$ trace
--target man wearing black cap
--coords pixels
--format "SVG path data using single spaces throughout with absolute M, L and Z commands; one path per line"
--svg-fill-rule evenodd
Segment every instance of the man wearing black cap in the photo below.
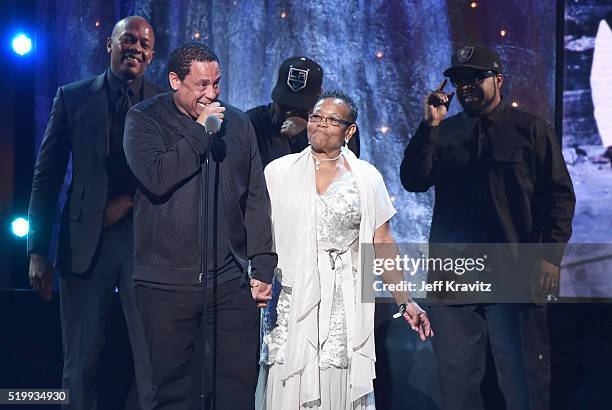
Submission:
M 306 131 L 307 117 L 322 92 L 323 71 L 319 64 L 310 58 L 300 56 L 287 59 L 280 65 L 277 82 L 272 92 L 272 103 L 256 107 L 247 111 L 257 137 L 260 155 L 264 167 L 273 160 L 288 154 L 300 152 L 308 145 Z M 351 139 L 349 148 L 359 156 L 359 144 L 358 135 Z
M 537 299 L 558 293 L 559 269 L 565 244 L 570 239 L 575 200 L 572 184 L 554 130 L 541 119 L 506 105 L 500 93 L 503 82 L 500 58 L 491 48 L 468 45 L 460 48 L 452 57 L 452 66 L 444 72 L 455 87 L 463 112 L 444 120 L 453 94 L 443 93 L 444 84 L 427 96 L 424 105 L 424 118 L 407 147 L 400 171 L 403 186 L 410 192 L 424 192 L 435 185 L 435 202 L 429 243 L 478 244 L 526 243 L 543 250 L 530 260 L 527 269 L 502 269 L 513 282 L 520 281 L 521 274 L 527 273 Z M 535 304 L 457 303 L 430 307 L 430 317 L 437 334 L 432 342 L 437 359 L 443 409 L 464 409 L 477 410 L 483 408 L 480 389 L 485 370 L 485 353 L 488 342 L 494 357 L 499 384 L 508 409 L 549 409 L 550 355 L 545 306 Z M 528 290 L 530 283 L 518 283 Z

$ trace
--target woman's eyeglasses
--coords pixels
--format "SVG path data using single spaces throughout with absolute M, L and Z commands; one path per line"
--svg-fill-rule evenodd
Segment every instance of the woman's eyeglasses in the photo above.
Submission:
M 310 114 L 308 117 L 309 122 L 316 123 L 324 122 L 325 123 L 331 126 L 338 127 L 343 126 L 341 125 L 348 126 L 353 124 L 354 123 L 340 119 L 333 117 L 324 117 L 317 114 Z

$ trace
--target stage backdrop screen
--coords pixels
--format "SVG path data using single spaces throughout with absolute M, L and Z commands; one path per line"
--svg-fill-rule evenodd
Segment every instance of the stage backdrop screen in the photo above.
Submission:
M 585 300 L 600 300 L 612 297 L 612 173 L 612 104 L 610 100 L 612 88 L 612 3 L 608 0 L 567 0 L 565 7 L 563 85 L 563 136 L 564 154 L 573 182 L 577 198 L 576 211 L 573 226 L 572 244 L 567 249 L 562 273 L 561 294 L 566 297 L 588 298 Z
M 269 102 L 280 62 L 292 55 L 305 55 L 318 61 L 324 69 L 324 90 L 343 89 L 356 100 L 359 108 L 358 126 L 361 132 L 362 158 L 373 163 L 382 173 L 398 213 L 391 223 L 398 242 L 425 242 L 428 237 L 433 201 L 433 191 L 423 194 L 407 193 L 399 183 L 399 167 L 405 146 L 423 117 L 423 95 L 441 83 L 443 70 L 450 65 L 451 52 L 466 41 L 487 44 L 497 49 L 504 63 L 505 83 L 503 93 L 506 100 L 553 123 L 555 116 L 555 58 L 556 7 L 554 1 L 523 0 L 467 2 L 463 0 L 333 1 L 320 2 L 257 0 L 244 1 L 160 0 L 115 1 L 112 8 L 107 1 L 60 0 L 53 2 L 38 2 L 39 25 L 47 42 L 41 45 L 41 66 L 37 73 L 37 96 L 36 100 L 37 148 L 45 127 L 56 86 L 104 72 L 110 60 L 104 45 L 116 20 L 122 16 L 138 14 L 149 18 L 156 33 L 156 56 L 147 74 L 150 79 L 167 88 L 166 60 L 170 51 L 184 41 L 197 39 L 211 45 L 219 56 L 222 73 L 221 99 L 244 110 Z M 455 100 L 451 105 L 453 115 L 460 107 Z

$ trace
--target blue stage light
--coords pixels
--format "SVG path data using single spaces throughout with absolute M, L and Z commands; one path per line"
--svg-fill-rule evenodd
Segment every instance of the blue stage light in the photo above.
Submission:
M 29 221 L 22 217 L 17 217 L 19 218 L 14 219 L 11 224 L 11 230 L 13 234 L 14 235 L 20 238 L 22 238 L 26 236 L 29 232 Z
M 14 52 L 19 55 L 23 56 L 31 52 L 32 48 L 32 41 L 25 33 L 20 33 L 13 38 L 12 43 L 12 47 Z

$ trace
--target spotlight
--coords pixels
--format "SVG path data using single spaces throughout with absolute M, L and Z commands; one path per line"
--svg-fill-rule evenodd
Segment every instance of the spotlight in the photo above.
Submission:
M 29 232 L 29 221 L 22 217 L 18 217 L 11 222 L 11 230 L 13 234 L 17 237 L 22 238 L 26 236 Z
M 12 47 L 14 52 L 19 55 L 23 56 L 31 52 L 32 48 L 32 41 L 25 33 L 20 33 L 13 38 L 12 43 Z

